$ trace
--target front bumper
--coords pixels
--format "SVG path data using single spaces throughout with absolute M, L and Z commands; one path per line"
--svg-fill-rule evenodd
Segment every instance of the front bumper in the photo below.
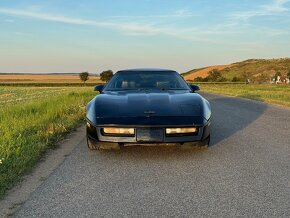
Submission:
M 211 124 L 210 120 L 203 126 L 198 126 L 198 132 L 194 134 L 188 135 L 190 134 L 184 135 L 178 135 L 170 136 L 165 134 L 165 129 L 173 126 L 135 126 L 135 134 L 132 136 L 108 136 L 103 135 L 101 129 L 105 126 L 95 126 L 87 119 L 87 137 L 97 142 L 104 143 L 115 143 L 121 145 L 127 146 L 132 145 L 140 145 L 161 144 L 159 145 L 181 144 L 201 141 L 209 136 L 210 132 L 210 124 Z M 127 127 L 129 126 L 115 126 L 118 127 Z

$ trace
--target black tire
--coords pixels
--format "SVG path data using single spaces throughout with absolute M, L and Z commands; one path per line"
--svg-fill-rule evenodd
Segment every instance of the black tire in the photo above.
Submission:
M 100 146 L 97 142 L 93 140 L 88 137 L 87 138 L 87 145 L 90 150 L 100 150 Z
M 203 140 L 199 143 L 200 148 L 208 148 L 210 143 L 210 134 L 208 137 Z

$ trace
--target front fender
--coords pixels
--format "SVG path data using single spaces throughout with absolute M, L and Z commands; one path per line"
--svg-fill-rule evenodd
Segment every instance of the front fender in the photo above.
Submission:
M 86 111 L 86 118 L 91 124 L 96 125 L 97 121 L 96 120 L 96 115 L 95 113 L 96 109 L 95 98 L 93 99 L 87 104 Z
M 206 99 L 202 98 L 201 105 L 202 103 L 202 110 L 203 116 L 206 120 L 210 120 L 211 116 L 211 108 L 210 104 Z

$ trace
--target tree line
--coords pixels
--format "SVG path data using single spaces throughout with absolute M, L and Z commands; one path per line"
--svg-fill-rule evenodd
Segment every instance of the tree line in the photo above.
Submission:
M 239 77 L 237 76 L 235 76 L 231 79 L 225 78 L 220 71 L 216 69 L 212 69 L 214 70 L 209 71 L 208 76 L 204 77 L 205 78 L 199 77 L 197 77 L 192 81 L 197 82 L 248 82 L 251 80 L 253 80 L 253 82 L 268 82 L 269 80 L 276 81 L 278 77 L 280 77 L 282 76 L 281 72 L 276 72 L 275 75 L 270 76 L 272 75 L 266 73 L 262 73 L 259 75 L 255 77 L 249 72 L 245 72 L 241 73 Z M 290 68 L 288 74 L 287 72 L 287 76 L 290 80 Z
M 113 75 L 113 71 L 111 70 L 105 70 L 107 71 L 103 71 L 100 75 L 100 79 L 105 82 L 107 82 L 111 79 Z M 89 78 L 89 73 L 87 72 L 81 72 L 80 74 L 79 72 L 79 76 L 80 80 L 84 82 L 85 83 Z
M 266 73 L 262 73 L 258 76 L 254 78 L 253 77 L 250 72 L 244 72 L 238 77 L 239 76 L 234 76 L 231 80 L 224 77 L 220 71 L 216 69 L 212 69 L 214 70 L 209 71 L 208 75 L 204 78 L 200 77 L 197 77 L 192 81 L 197 82 L 248 82 L 253 79 L 253 82 L 267 82 L 271 80 L 277 81 L 277 78 L 282 76 L 281 72 L 276 72 L 274 76 L 272 76 Z M 113 71 L 111 70 L 106 70 L 101 73 L 100 74 L 100 79 L 105 82 L 107 82 L 111 79 L 113 75 Z M 89 78 L 89 73 L 87 72 L 81 72 L 79 75 L 80 79 L 85 83 Z M 288 74 L 287 72 L 287 77 L 290 78 L 290 68 Z

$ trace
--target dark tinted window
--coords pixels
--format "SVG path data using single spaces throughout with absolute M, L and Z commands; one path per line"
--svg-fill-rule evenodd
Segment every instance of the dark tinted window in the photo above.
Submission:
M 131 72 L 121 71 L 123 72 L 116 73 L 107 85 L 104 91 L 116 90 L 139 89 L 168 89 L 177 90 L 182 89 L 189 90 L 187 83 L 183 79 L 177 72 L 171 71 L 164 71 L 160 72 L 156 71 L 137 71 Z

